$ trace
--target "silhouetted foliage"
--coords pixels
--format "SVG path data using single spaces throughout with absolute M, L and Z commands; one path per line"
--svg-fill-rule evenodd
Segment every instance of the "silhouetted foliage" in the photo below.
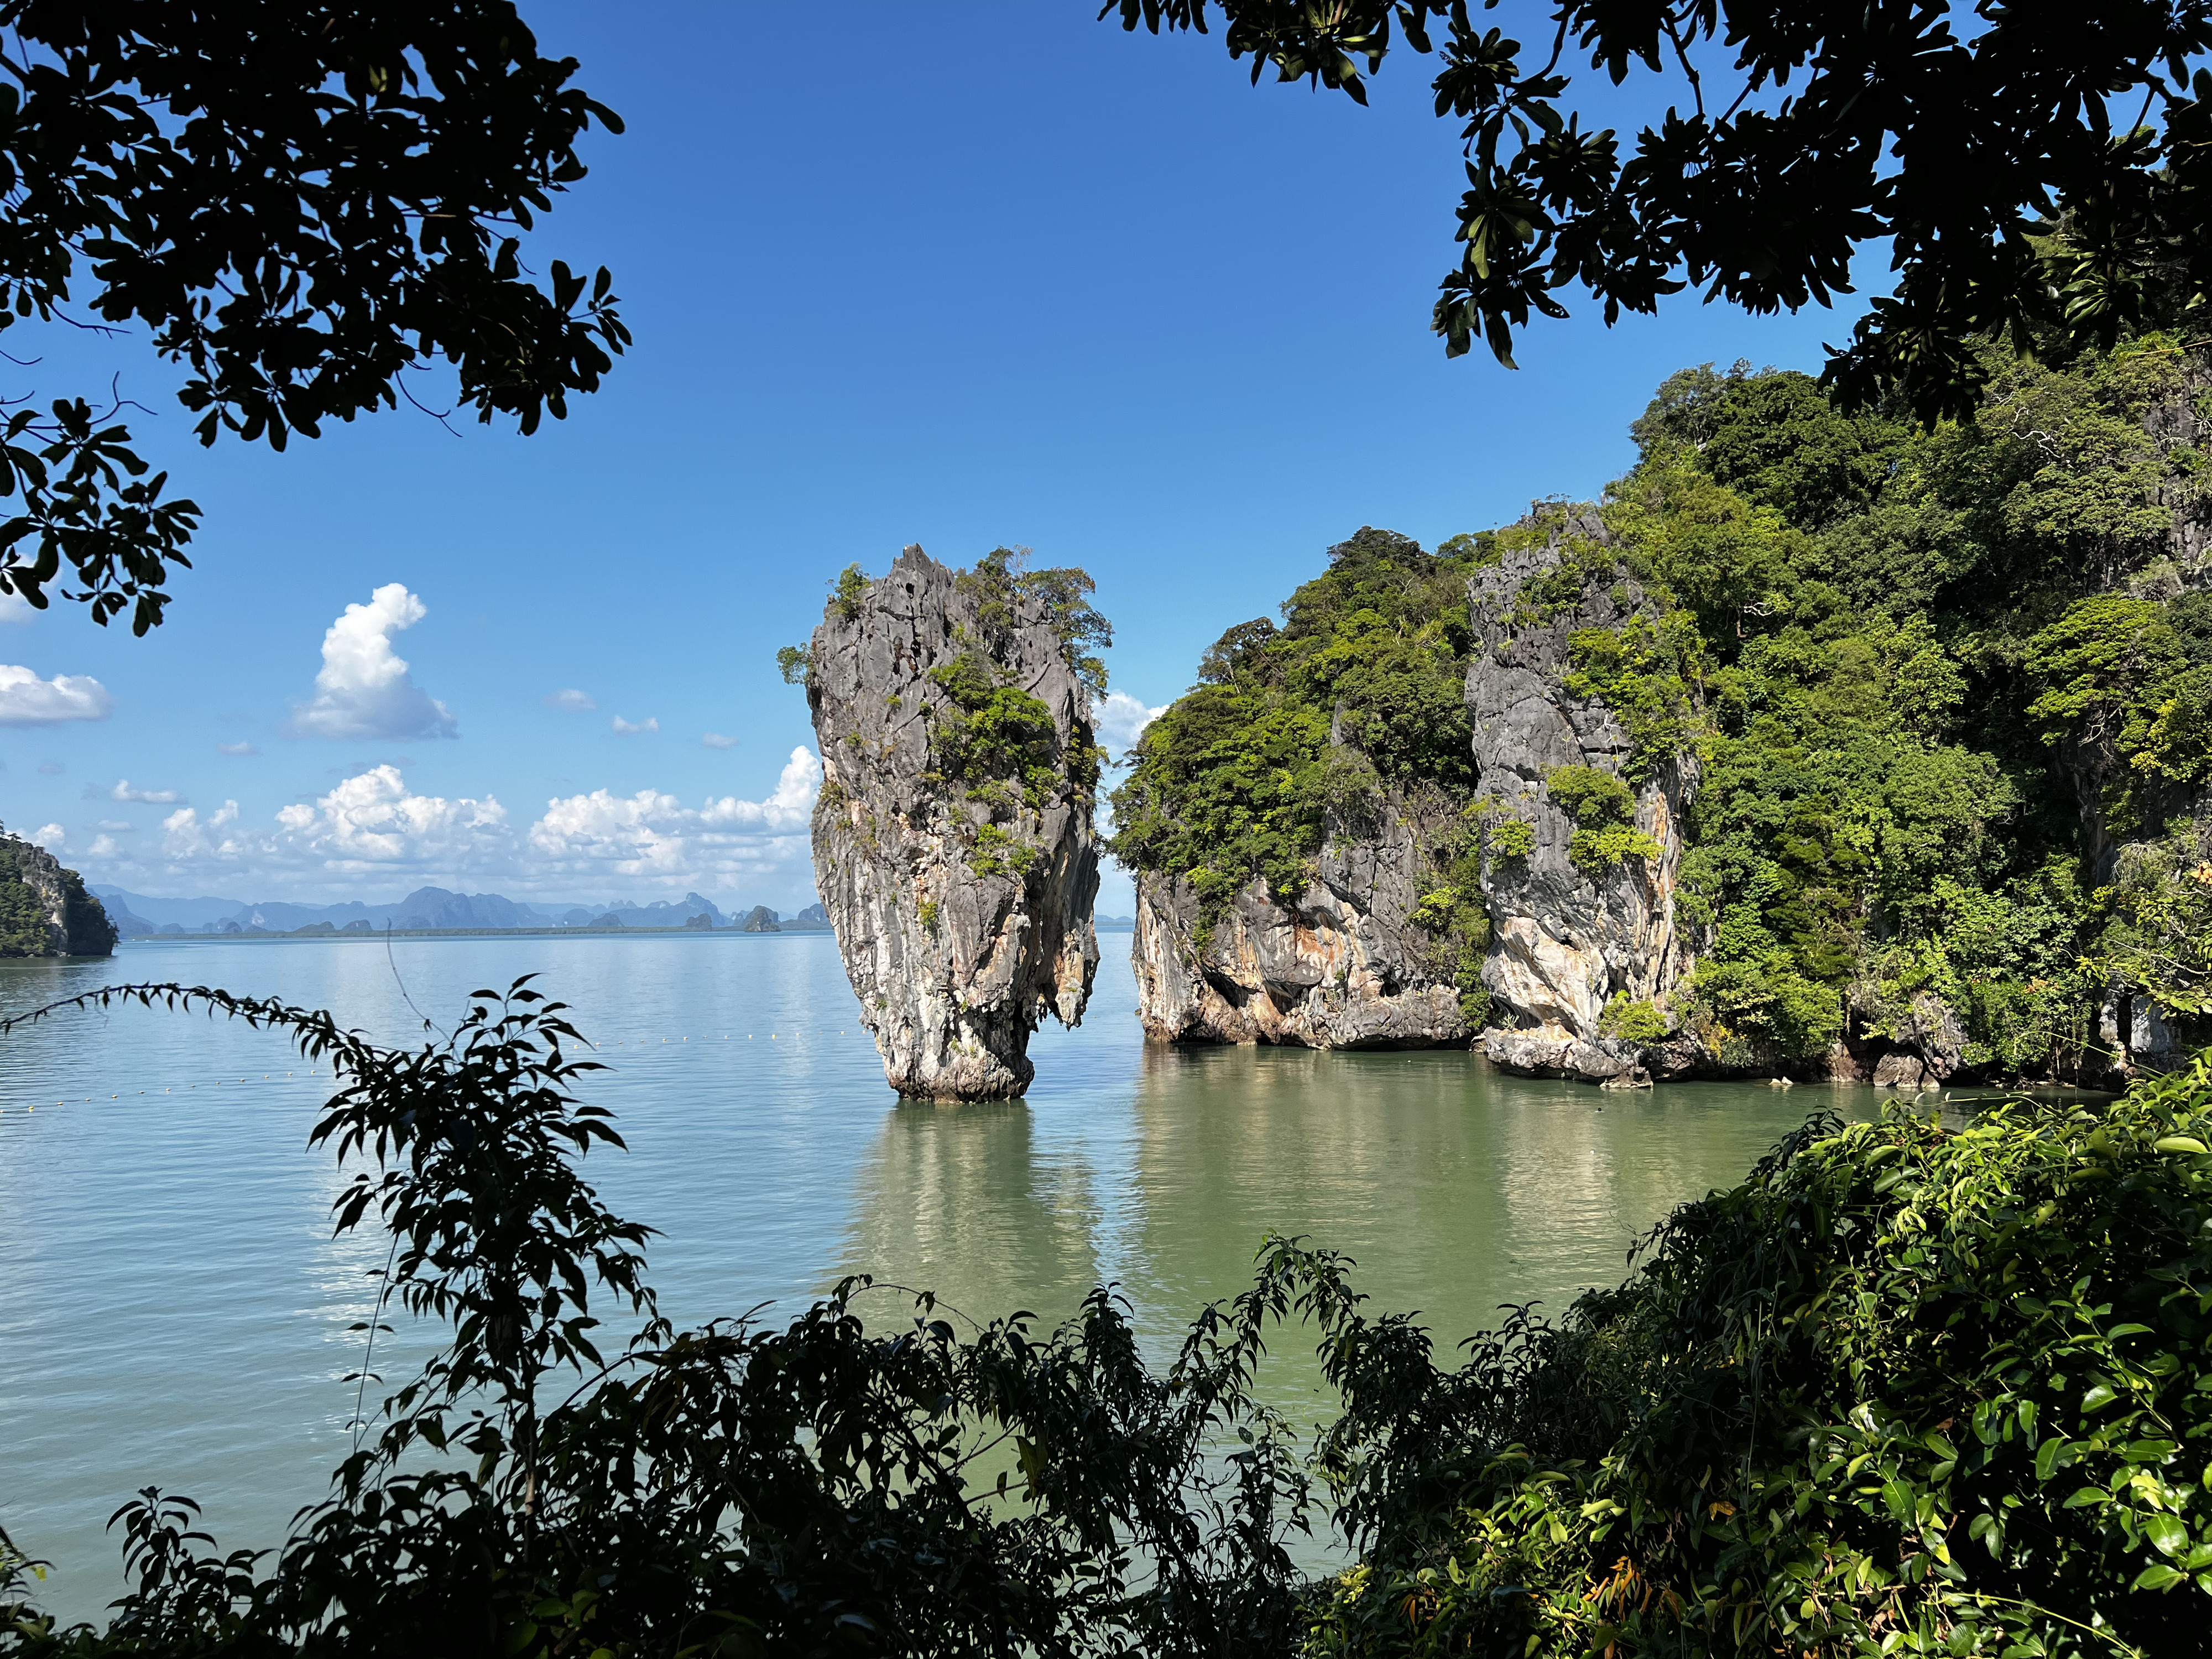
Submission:
M 459 399 L 484 422 L 508 415 L 526 434 L 598 384 L 628 341 L 605 269 L 589 278 L 555 259 L 542 283 L 523 268 L 519 238 L 585 170 L 574 145 L 592 121 L 619 132 L 615 115 L 570 83 L 575 60 L 546 58 L 509 0 L 360 3 L 356 0 L 4 0 L 0 15 L 10 46 L 0 58 L 0 331 L 24 318 L 75 319 L 81 306 L 99 328 L 143 325 L 158 353 L 188 371 L 180 395 L 204 445 L 226 432 L 275 447 L 409 397 L 406 376 L 441 358 L 457 374 Z M 84 604 L 100 623 L 127 609 L 137 634 L 157 624 L 200 514 L 137 455 L 119 408 L 64 398 L 14 409 L 0 432 L 0 498 L 14 497 L 15 514 L 0 524 L 0 588 L 44 609 L 52 591 Z
M 2091 9 L 1822 3 L 1766 6 L 1650 0 L 1561 0 L 1529 50 L 1462 0 L 1357 0 L 1321 8 L 1294 0 L 1219 0 L 1226 49 L 1252 72 L 1340 89 L 1358 101 L 1396 41 L 1437 58 L 1436 113 L 1461 122 L 1468 185 L 1456 210 L 1462 254 L 1442 283 L 1432 325 L 1456 356 L 1478 336 L 1510 367 L 1513 338 L 1532 313 L 1565 317 L 1558 290 L 1579 286 L 1600 301 L 1607 324 L 1691 286 L 1756 314 L 1796 309 L 1850 290 L 1852 254 L 1869 242 L 1890 245 L 1896 291 L 1875 301 L 1829 363 L 1825 383 L 1859 407 L 1891 399 L 1928 420 L 1972 410 L 1988 377 L 1977 345 L 1990 335 L 2108 347 L 2130 331 L 2180 320 L 2203 327 L 2212 259 L 2212 72 L 2198 66 L 2212 40 L 2212 6 L 2201 0 L 2143 0 Z M 1632 137 L 1586 119 L 1575 88 L 1576 59 L 1650 98 L 1678 100 Z M 1209 0 L 1105 0 L 1125 29 L 1206 29 Z

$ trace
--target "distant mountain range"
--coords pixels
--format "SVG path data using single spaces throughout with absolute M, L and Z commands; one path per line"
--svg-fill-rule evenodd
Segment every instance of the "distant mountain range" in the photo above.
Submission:
M 390 904 L 305 904 L 285 902 L 252 902 L 224 898 L 164 898 L 94 884 L 88 890 L 100 900 L 120 936 L 265 933 L 351 933 L 419 930 L 469 931 L 550 927 L 738 929 L 752 920 L 751 931 L 802 930 L 830 925 L 818 902 L 787 920 L 760 906 L 731 915 L 696 892 L 688 892 L 681 901 L 659 901 L 642 905 L 623 899 L 570 904 L 531 904 L 493 894 L 465 895 L 435 887 L 423 887 Z

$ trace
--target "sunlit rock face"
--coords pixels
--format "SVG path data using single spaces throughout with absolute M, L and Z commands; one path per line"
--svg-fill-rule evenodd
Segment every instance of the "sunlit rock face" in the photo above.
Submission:
M 1090 699 L 1057 637 L 1031 607 L 1018 607 L 1011 625 L 988 627 L 977 595 L 962 589 L 954 572 L 910 545 L 886 574 L 849 599 L 832 599 L 810 646 L 806 685 L 825 776 L 811 826 L 816 879 L 866 1024 L 875 1038 L 890 1085 L 902 1095 L 953 1101 L 1021 1096 L 1034 1076 L 1026 1043 L 1048 1012 L 1070 1026 L 1081 1020 L 1099 957 L 1091 915 L 1099 878 L 1094 830 L 1096 754 Z M 1059 750 L 1052 782 L 1030 791 L 978 789 L 945 777 L 933 738 L 959 710 L 932 672 L 980 652 L 999 680 L 1045 705 Z
M 1197 896 L 1187 882 L 1158 872 L 1139 872 L 1133 953 L 1142 1022 L 1149 1037 L 1171 1042 L 1289 1043 L 1319 1048 L 1463 1046 L 1471 1036 L 1452 977 L 1453 965 L 1410 918 L 1431 881 L 1420 849 L 1437 843 L 1438 829 L 1424 817 L 1455 813 L 1457 806 L 1439 798 L 1423 805 L 1392 791 L 1368 823 L 1331 824 L 1311 881 L 1292 906 L 1281 904 L 1256 878 L 1209 927 L 1203 923 Z
M 118 936 L 100 900 L 87 892 L 77 872 L 65 868 L 40 845 L 0 833 L 0 957 L 111 956 Z
M 1492 803 L 1498 823 L 1518 818 L 1534 833 L 1524 854 L 1486 859 L 1483 885 L 1492 931 L 1482 981 L 1492 997 L 1492 1025 L 1481 1039 L 1491 1060 L 1516 1071 L 1603 1080 L 1642 1081 L 1642 1050 L 1602 1035 L 1600 1018 L 1615 996 L 1663 1007 L 1693 965 L 1690 948 L 1676 922 L 1676 887 L 1684 842 L 1683 815 L 1698 781 L 1693 755 L 1674 756 L 1634 787 L 1633 824 L 1659 851 L 1592 869 L 1570 858 L 1577 821 L 1553 796 L 1549 781 L 1560 768 L 1583 767 L 1623 780 L 1632 743 L 1613 709 L 1568 690 L 1571 636 L 1580 629 L 1615 628 L 1658 610 L 1632 578 L 1593 581 L 1572 594 L 1549 582 L 1540 598 L 1531 590 L 1561 568 L 1564 550 L 1577 540 L 1602 546 L 1607 535 L 1594 513 L 1559 514 L 1545 544 L 1511 552 L 1471 579 L 1469 605 L 1477 645 L 1467 680 L 1480 798 Z

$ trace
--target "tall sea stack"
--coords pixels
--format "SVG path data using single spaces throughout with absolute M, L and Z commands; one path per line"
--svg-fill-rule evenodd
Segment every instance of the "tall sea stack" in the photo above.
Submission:
M 909 545 L 885 576 L 872 581 L 848 570 L 805 654 L 806 689 L 825 773 L 812 830 L 816 878 L 850 981 L 893 1089 L 907 1096 L 951 1101 L 1019 1097 L 1034 1076 L 1026 1042 L 1048 1011 L 1069 1026 L 1080 1022 L 1099 958 L 1091 913 L 1099 880 L 1093 818 L 1100 757 L 1073 616 L 1097 619 L 1058 571 L 1027 576 L 1000 555 L 959 574 Z

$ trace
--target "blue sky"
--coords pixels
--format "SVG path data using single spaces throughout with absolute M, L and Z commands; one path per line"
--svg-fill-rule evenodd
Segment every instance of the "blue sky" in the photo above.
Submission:
M 90 879 L 160 895 L 385 901 L 425 883 L 529 897 L 647 901 L 696 889 L 723 903 L 797 908 L 811 898 L 805 825 L 812 736 L 801 694 L 778 678 L 774 652 L 811 632 L 829 580 L 850 562 L 879 573 L 908 541 L 960 564 L 1004 542 L 1090 569 L 1115 629 L 1114 689 L 1153 708 L 1185 689 L 1200 652 L 1229 624 L 1272 610 L 1363 523 L 1434 541 L 1516 518 L 1534 496 L 1594 494 L 1632 458 L 1626 428 L 1665 374 L 1706 359 L 1814 368 L 1851 313 L 1755 319 L 1689 298 L 1607 331 L 1588 306 L 1527 336 L 1515 374 L 1480 356 L 1449 363 L 1425 325 L 1462 177 L 1453 134 L 1430 112 L 1422 59 L 1386 64 L 1365 111 L 1335 95 L 1249 82 L 1212 38 L 1127 36 L 1085 3 L 874 3 L 810 34 L 754 6 L 526 4 L 544 46 L 582 59 L 581 82 L 625 117 L 628 135 L 590 140 L 591 176 L 556 205 L 537 252 L 612 268 L 636 342 L 605 391 L 532 438 L 404 411 L 361 422 L 286 453 L 192 444 L 167 371 L 137 342 L 47 336 L 11 388 L 46 397 L 118 385 L 155 412 L 133 425 L 207 516 L 165 626 L 142 641 L 61 606 L 40 617 L 0 607 L 0 712 L 32 722 L 0 726 L 0 819 L 22 833 L 60 827 L 58 851 Z M 1127 878 L 1111 878 L 1101 908 L 1127 912 Z

